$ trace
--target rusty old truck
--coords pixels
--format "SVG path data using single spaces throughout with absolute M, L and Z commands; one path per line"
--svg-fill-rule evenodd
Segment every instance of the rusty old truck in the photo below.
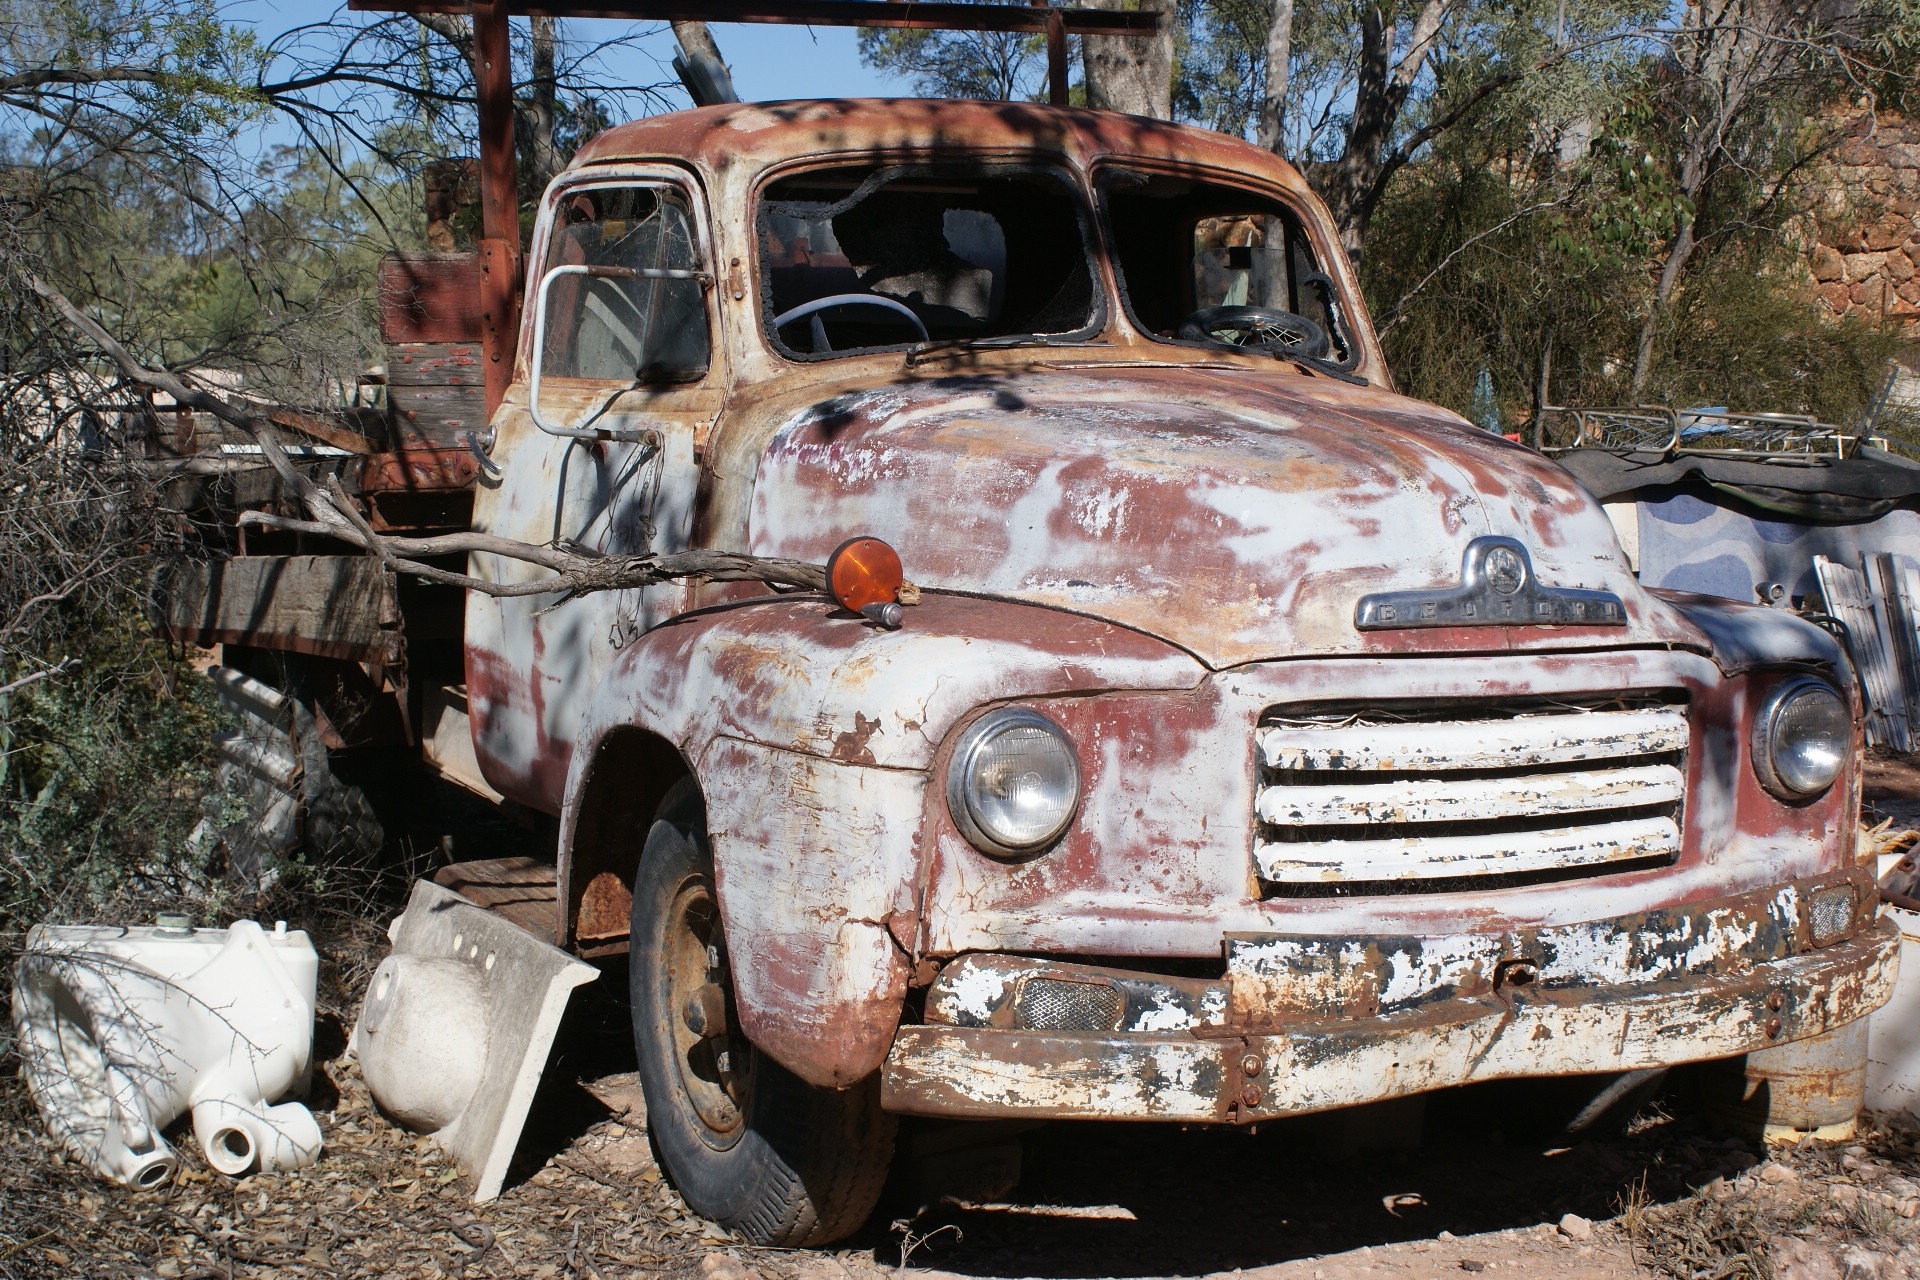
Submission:
M 400 580 L 355 548 L 258 529 L 228 557 L 191 569 L 162 608 L 178 637 L 223 645 L 236 671 L 302 669 L 307 724 L 336 749 L 388 734 L 501 807 L 549 824 L 552 861 L 441 874 L 582 957 L 628 956 L 636 1048 L 655 1144 L 693 1209 L 759 1242 L 822 1243 L 855 1230 L 875 1205 L 899 1116 L 1249 1124 L 1503 1078 L 1623 1073 L 1746 1054 L 1838 1032 L 1886 1000 L 1897 952 L 1853 836 L 1861 791 L 1857 686 L 1833 637 L 1789 612 L 1642 588 L 1600 506 L 1554 462 L 1396 391 L 1330 216 L 1290 165 L 1234 138 L 1140 118 L 1025 104 L 831 101 L 701 108 L 620 125 L 588 143 L 546 193 L 529 245 L 524 333 L 506 402 L 484 423 L 415 393 L 452 346 L 401 342 L 388 369 L 395 436 L 302 461 L 338 474 L 382 531 L 462 530 L 612 554 L 712 549 L 823 564 L 857 538 L 893 610 L 752 582 L 681 581 L 592 594 L 498 596 Z M 536 583 L 544 568 L 474 553 L 466 571 L 494 583 Z M 884 542 L 918 591 L 888 586 Z

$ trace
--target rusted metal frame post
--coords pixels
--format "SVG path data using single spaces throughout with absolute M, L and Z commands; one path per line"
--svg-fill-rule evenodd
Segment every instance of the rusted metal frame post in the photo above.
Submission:
M 1047 12 L 1046 36 L 1048 56 L 1049 104 L 1057 106 L 1064 106 L 1069 104 L 1069 76 L 1067 62 L 1066 24 L 1064 15 L 1059 9 L 1046 4 L 1044 0 L 1034 0 L 1037 6 L 1045 7 Z
M 485 402 L 489 418 L 501 402 L 511 381 L 518 338 L 521 291 L 520 239 L 512 93 L 511 54 L 507 6 L 500 0 L 473 5 L 473 54 L 481 164 L 482 239 L 481 244 L 482 343 Z

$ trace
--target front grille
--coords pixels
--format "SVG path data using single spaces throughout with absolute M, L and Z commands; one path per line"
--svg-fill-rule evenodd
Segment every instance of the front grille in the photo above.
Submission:
M 1679 853 L 1688 730 L 1685 703 L 1679 695 L 1613 695 L 1546 699 L 1510 699 L 1478 703 L 1370 703 L 1362 707 L 1321 704 L 1269 709 L 1255 734 L 1258 777 L 1254 858 L 1258 874 L 1271 893 L 1307 896 L 1479 888 L 1608 873 L 1669 862 Z
M 1021 982 L 1014 1003 L 1015 1025 L 1026 1029 L 1087 1032 L 1115 1030 L 1118 1026 L 1124 1010 L 1124 997 L 1113 985 L 1030 977 Z

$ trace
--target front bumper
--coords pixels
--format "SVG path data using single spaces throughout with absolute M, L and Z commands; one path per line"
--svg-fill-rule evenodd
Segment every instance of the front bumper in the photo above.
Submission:
M 1260 1012 L 1229 991 L 1224 1000 L 1208 998 L 1207 984 L 1186 983 L 1187 992 L 1160 999 L 1161 1025 L 1185 1022 L 1178 1030 L 1150 1030 L 1154 1017 L 1126 1017 L 1133 1029 L 1101 1032 L 1039 1031 L 992 1025 L 916 1025 L 901 1028 L 883 1070 L 883 1102 L 890 1111 L 940 1116 L 1117 1119 L 1245 1123 L 1360 1104 L 1478 1081 L 1641 1069 L 1731 1056 L 1821 1034 L 1865 1016 L 1889 998 L 1898 963 L 1899 931 L 1888 921 L 1871 919 L 1847 941 L 1746 964 L 1738 953 L 1763 944 L 1757 936 L 1729 950 L 1713 972 L 1664 971 L 1662 976 L 1561 987 L 1499 983 L 1472 995 L 1455 988 L 1406 1007 L 1336 1013 L 1333 1004 L 1295 1018 Z M 997 959 L 1012 969 L 1037 965 L 1017 958 L 969 957 L 949 993 L 987 990 Z M 1038 965 L 1058 979 L 1080 966 Z M 1154 985 L 1148 975 L 1138 975 L 1134 987 Z

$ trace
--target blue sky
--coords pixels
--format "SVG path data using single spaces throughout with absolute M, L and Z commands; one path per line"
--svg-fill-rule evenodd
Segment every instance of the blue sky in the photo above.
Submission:
M 838 96 L 883 96 L 909 93 L 908 85 L 900 79 L 884 76 L 860 63 L 855 29 L 722 24 L 714 26 L 714 36 L 731 68 L 741 97 L 750 100 Z M 643 85 L 672 79 L 668 63 L 676 47 L 669 32 L 661 24 L 624 24 L 606 20 L 578 19 L 562 23 L 562 38 L 585 42 L 606 39 L 627 28 L 649 33 L 638 52 L 608 58 L 607 69 L 615 78 Z M 230 20 L 251 24 L 267 39 L 300 24 L 325 21 L 343 6 L 332 0 L 231 0 L 222 10 Z

